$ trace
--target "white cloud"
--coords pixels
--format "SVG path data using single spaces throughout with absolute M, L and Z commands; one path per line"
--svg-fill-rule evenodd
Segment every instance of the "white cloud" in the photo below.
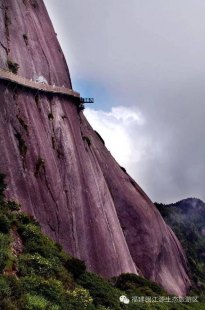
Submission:
M 142 113 L 134 111 L 136 110 L 128 107 L 120 106 L 116 106 L 118 107 L 113 107 L 110 113 L 106 113 L 106 114 L 111 116 L 120 121 L 125 125 L 129 125 L 130 127 L 130 123 L 134 123 L 133 122 L 138 125 L 143 125 L 145 121 L 144 116 L 143 118 Z
M 95 130 L 97 130 L 105 141 L 106 146 L 120 165 L 124 167 L 127 171 L 145 191 L 153 201 L 172 202 L 191 196 L 200 197 L 200 191 L 203 192 L 203 183 L 200 176 L 205 173 L 201 158 L 203 152 L 199 153 L 194 149 L 197 141 L 190 141 L 192 131 L 195 127 L 190 127 L 190 132 L 188 140 L 184 135 L 185 131 L 179 131 L 180 125 L 175 121 L 172 128 L 169 130 L 164 127 L 164 121 L 168 124 L 171 120 L 167 119 L 160 123 L 146 114 L 139 111 L 134 107 L 119 106 L 111 108 L 108 112 L 100 110 L 96 110 L 89 108 L 85 108 L 85 115 Z M 198 154 L 199 159 L 194 164 L 189 166 L 192 161 L 194 152 Z M 179 118 L 180 124 L 183 119 Z M 188 183 L 184 189 L 186 182 Z
M 102 136 L 106 143 L 106 145 L 120 165 L 124 166 L 132 175 L 134 170 L 135 165 L 140 162 L 142 158 L 146 155 L 147 150 L 147 145 L 145 139 L 141 135 L 141 129 L 146 123 L 142 113 L 138 112 L 135 108 L 119 106 L 118 107 L 114 107 L 108 112 L 100 110 L 94 110 L 89 108 L 85 109 L 85 115 L 95 130 L 97 130 Z

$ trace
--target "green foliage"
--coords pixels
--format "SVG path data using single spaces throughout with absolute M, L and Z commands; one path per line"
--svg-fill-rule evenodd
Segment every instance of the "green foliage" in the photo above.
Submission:
M 5 234 L 9 232 L 11 225 L 11 223 L 8 217 L 1 211 L 0 212 L 0 231 L 1 233 L 5 233 Z
M 18 72 L 19 66 L 20 65 L 16 63 L 11 60 L 7 60 L 9 61 L 7 62 L 9 71 L 10 71 L 15 74 L 19 73 Z
M 40 295 L 42 296 L 51 302 L 56 302 L 61 303 L 62 299 L 63 299 L 63 295 L 66 296 L 66 292 L 62 283 L 62 282 L 52 278 L 46 279 L 43 277 L 37 276 L 33 274 L 34 275 L 24 277 L 22 278 L 21 283 L 22 291 L 25 293 L 30 293 L 34 295 Z
M 18 278 L 12 275 L 8 275 L 10 276 L 4 276 L 4 277 L 6 280 L 10 288 L 11 293 L 10 296 L 11 300 L 15 300 L 20 298 L 22 293 L 22 288 L 21 290 L 20 282 Z
M 33 254 L 37 253 L 44 257 L 49 258 L 55 257 L 63 260 L 64 255 L 63 255 L 61 247 L 46 236 L 41 234 L 40 226 L 32 219 L 29 224 L 28 218 L 21 214 L 20 217 L 21 217 L 21 221 L 23 225 L 19 225 L 18 230 L 24 242 L 25 252 L 27 252 Z M 66 256 L 65 260 L 69 258 Z
M 7 261 L 9 258 L 9 251 L 10 241 L 10 237 L 8 235 L 0 233 L 0 273 L 3 273 L 4 268 L 6 267 Z
M 17 131 L 16 130 L 15 136 L 18 141 L 18 146 L 20 154 L 22 157 L 25 157 L 27 152 L 27 146 L 24 139 L 23 139 L 21 134 Z
M 24 306 L 22 305 L 24 309 L 33 310 L 42 310 L 46 309 L 48 305 L 48 301 L 44 298 L 42 296 L 27 294 L 26 296 L 25 294 Z
M 8 7 L 5 7 L 5 20 L 4 21 L 5 25 L 6 35 L 7 39 L 9 39 L 9 27 L 11 24 L 11 20 L 8 14 Z
M 37 160 L 35 167 L 35 170 L 34 175 L 37 177 L 39 174 L 41 170 L 45 169 L 45 163 L 44 158 L 43 160 L 40 156 Z
M 54 118 L 53 114 L 51 113 L 48 114 L 48 119 L 51 120 L 55 119 Z
M 91 145 L 91 141 L 89 137 L 85 136 L 83 136 L 83 140 L 84 140 L 90 148 Z
M 124 291 L 135 293 L 135 295 L 142 296 L 164 296 L 168 294 L 163 290 L 163 289 L 153 282 L 141 277 L 134 274 L 125 273 L 127 274 L 122 274 L 116 279 L 115 286 L 121 290 Z
M 0 174 L 0 202 L 1 204 L 4 197 L 4 190 L 6 189 L 5 176 L 4 174 Z
M 22 127 L 25 131 L 28 135 L 28 126 L 22 118 L 17 115 L 17 118 Z
M 0 275 L 0 300 L 6 297 L 9 297 L 11 295 L 11 291 L 9 286 L 5 278 L 5 277 Z
M 18 224 L 19 227 L 22 227 L 23 230 L 24 226 L 24 225 L 28 224 L 32 224 L 36 226 L 36 227 L 40 227 L 40 226 L 35 219 L 31 216 L 29 216 L 23 213 L 19 213 L 15 215 L 17 216 L 16 217 Z
M 120 304 L 119 299 L 120 293 L 117 289 L 112 286 L 113 285 L 99 276 L 93 273 L 90 273 L 86 272 L 78 279 L 78 283 L 83 287 L 89 290 L 90 294 L 93 299 L 95 305 L 100 305 L 102 306 L 109 307 L 112 309 L 120 309 Z
M 81 275 L 85 273 L 86 269 L 85 263 L 84 262 L 77 259 L 77 258 L 72 257 L 68 259 L 65 264 L 66 269 L 68 269 L 73 275 L 75 279 L 79 278 Z
M 8 258 L 8 254 L 5 250 L 1 250 L 0 253 L 0 272 L 3 273 L 3 271 L 6 265 L 6 262 Z
M 20 209 L 20 205 L 16 203 L 13 201 L 8 201 L 6 207 L 7 205 L 7 208 L 11 211 L 19 211 Z
M 37 0 L 31 0 L 31 4 L 35 10 L 36 9 L 38 8 L 38 4 Z
M 38 241 L 38 239 L 41 235 L 40 227 L 35 225 L 35 223 L 30 222 L 30 221 L 25 215 L 21 214 L 21 217 L 23 224 L 24 225 L 20 226 L 19 231 L 20 232 L 22 237 L 24 240 L 25 241 L 29 240 Z M 26 222 L 25 220 L 26 218 Z
M 24 33 L 23 36 L 24 41 L 27 47 L 28 45 L 28 35 Z
M 120 165 L 121 170 L 125 173 L 127 174 L 127 172 L 125 168 L 121 166 Z
M 48 277 L 54 276 L 58 267 L 58 265 L 55 259 L 47 259 L 42 256 L 38 254 L 25 254 L 20 256 L 18 265 L 19 273 L 22 276 L 37 274 L 43 276 L 47 278 Z
M 190 275 L 192 279 L 195 290 L 196 295 L 204 294 L 205 286 L 205 259 L 204 261 L 205 253 L 205 236 L 202 232 L 202 230 L 205 226 L 205 205 L 202 201 L 192 198 L 188 198 L 190 199 L 183 200 L 174 204 L 166 205 L 155 203 L 156 206 L 165 220 L 167 224 L 171 227 L 179 239 L 186 253 L 187 258 L 190 271 Z M 204 296 L 203 299 L 205 301 Z
M 90 306 L 92 305 L 93 301 L 92 297 L 90 295 L 89 291 L 85 289 L 81 288 L 77 288 L 74 290 L 69 292 L 69 291 L 67 292 L 68 300 L 70 300 L 71 304 L 73 305 L 74 309 L 86 309 Z

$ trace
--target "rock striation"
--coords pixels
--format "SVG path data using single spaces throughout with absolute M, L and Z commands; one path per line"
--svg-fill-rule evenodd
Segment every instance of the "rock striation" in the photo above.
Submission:
M 30 90 L 0 80 L 0 172 L 6 174 L 8 187 L 6 194 L 8 198 L 20 203 L 24 211 L 33 216 L 39 221 L 44 232 L 61 244 L 66 251 L 85 261 L 89 270 L 94 271 L 106 277 L 111 277 L 124 272 L 129 272 L 143 275 L 147 278 L 156 281 L 169 292 L 179 295 L 186 295 L 190 285 L 186 269 L 186 259 L 180 244 L 171 229 L 166 225 L 157 209 L 138 185 L 117 163 L 106 148 L 103 142 L 89 124 L 83 114 L 72 100 L 59 95 L 41 93 L 36 90 Z M 50 85 L 62 86 L 72 88 L 69 71 L 44 4 L 42 0 L 0 0 L 0 68 L 12 71 L 29 80 L 44 79 Z

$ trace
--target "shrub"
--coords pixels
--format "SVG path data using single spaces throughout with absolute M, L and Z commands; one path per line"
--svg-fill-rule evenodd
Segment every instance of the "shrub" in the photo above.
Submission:
M 34 173 L 35 177 L 37 177 L 42 169 L 45 169 L 45 163 L 44 158 L 43 160 L 40 156 L 37 160 L 35 167 L 35 171 Z
M 84 262 L 80 260 L 77 259 L 77 258 L 71 257 L 73 258 L 70 258 L 66 261 L 65 266 L 68 271 L 72 273 L 75 279 L 79 278 L 86 270 L 86 267 Z
M 7 263 L 7 261 L 9 257 L 9 250 L 10 240 L 9 236 L 8 236 L 4 234 L 0 233 L 0 250 L 1 248 L 0 253 L 0 272 L 4 272 L 3 271 Z
M 11 291 L 8 283 L 7 282 L 5 277 L 0 275 L 0 300 L 4 299 L 5 297 L 9 297 L 11 293 Z
M 27 134 L 28 134 L 28 126 L 24 120 L 20 117 L 17 115 L 17 118 L 20 124 Z
M 19 269 L 19 274 L 22 276 L 35 274 L 40 275 L 45 277 L 49 277 L 53 275 L 57 272 L 58 266 L 56 262 L 55 258 L 51 259 L 47 259 L 38 254 L 32 254 L 34 255 L 28 254 L 20 255 L 18 267 Z
M 71 273 L 68 272 L 60 263 L 59 266 L 55 276 L 56 278 L 57 279 L 61 281 L 66 289 L 73 289 L 75 286 L 73 278 L 71 274 Z
M 31 240 L 38 241 L 38 240 L 41 236 L 41 232 L 39 227 L 29 221 L 24 222 L 24 217 L 22 218 L 24 226 L 21 226 L 19 230 L 22 237 L 24 241 Z
M 11 223 L 7 216 L 2 212 L 0 212 L 0 232 L 6 234 L 8 233 L 11 227 Z
M 125 168 L 121 166 L 120 165 L 121 170 L 125 173 L 127 174 L 127 172 Z
M 2 274 L 5 267 L 6 267 L 6 263 L 8 258 L 8 254 L 5 250 L 1 250 L 0 253 L 0 271 Z
M 71 303 L 74 307 L 75 310 L 77 308 L 82 309 L 87 309 L 88 306 L 92 304 L 93 300 L 88 290 L 81 288 L 76 288 L 76 289 L 70 292 L 67 292 L 68 299 L 69 303 Z
M 18 231 L 20 234 L 23 240 L 24 244 L 24 252 L 33 254 L 37 253 L 44 257 L 49 258 L 56 257 L 56 259 L 59 258 L 59 260 L 63 260 L 63 255 L 61 251 L 61 247 L 46 236 L 44 236 L 41 232 L 40 227 L 33 223 L 26 223 L 26 225 L 20 225 L 18 229 Z M 68 255 L 64 254 L 65 260 L 65 262 L 68 258 Z
M 18 310 L 20 309 L 16 307 L 18 306 L 14 304 L 15 302 L 16 301 L 12 301 L 10 298 L 6 298 L 0 301 L 0 309 L 5 310 Z
M 40 295 L 47 299 L 47 300 L 56 304 L 60 304 L 62 303 L 65 296 L 66 296 L 66 292 L 61 282 L 57 280 L 53 279 L 47 279 L 47 280 L 42 277 L 34 275 L 30 275 L 32 276 L 28 276 L 21 278 L 21 288 L 24 293 L 24 294 L 29 293 L 33 295 Z
M 21 207 L 20 206 L 20 205 L 13 201 L 8 201 L 7 204 L 7 208 L 11 211 L 19 211 Z
M 63 296 L 65 296 L 65 291 L 63 286 L 61 282 L 55 279 L 47 279 L 49 280 L 45 280 L 40 283 L 39 290 L 43 296 L 44 296 L 49 300 L 52 302 L 54 302 L 60 304 L 63 302 Z
M 15 137 L 18 141 L 18 146 L 20 154 L 23 157 L 25 157 L 28 149 L 24 139 L 23 139 L 21 134 L 17 131 L 16 130 Z
M 0 174 L 0 201 L 1 203 L 4 197 L 4 190 L 6 189 L 5 176 L 4 174 Z
M 44 280 L 42 277 L 35 275 L 28 275 L 30 276 L 21 277 L 21 281 L 20 283 L 21 289 L 23 293 L 28 293 L 28 292 L 36 294 L 39 292 L 39 287 L 40 283 Z
M 21 302 L 21 307 L 22 309 L 33 310 L 42 310 L 47 309 L 48 303 L 48 301 L 44 298 L 41 296 L 36 295 L 26 294 Z
M 31 0 L 31 5 L 32 5 L 34 9 L 38 8 L 38 4 L 37 0 Z
M 9 38 L 9 26 L 11 25 L 11 21 L 9 16 L 8 15 L 8 7 L 5 7 L 5 24 L 6 36 L 8 40 Z
M 10 288 L 11 292 L 11 294 L 10 295 L 13 300 L 16 300 L 21 297 L 21 290 L 20 283 L 19 279 L 15 276 L 8 275 L 10 276 L 5 276 L 5 278 Z
M 121 290 L 126 291 L 135 291 L 136 289 L 140 289 L 140 292 L 147 296 L 152 296 L 154 292 L 155 295 L 166 295 L 165 291 L 160 287 L 156 284 L 146 279 L 141 277 L 134 274 L 124 273 L 126 274 L 121 274 L 116 280 L 115 286 Z
M 77 281 L 80 285 L 88 290 L 89 290 L 91 296 L 95 305 L 100 305 L 102 306 L 109 307 L 116 310 L 121 308 L 120 307 L 119 296 L 122 294 L 116 289 L 108 282 L 99 276 L 93 273 L 89 273 L 85 272 Z
M 32 224 L 35 226 L 40 227 L 40 226 L 36 220 L 31 216 L 27 215 L 23 213 L 18 213 L 16 216 L 16 218 L 19 224 L 18 226 L 22 228 L 24 227 L 21 225 Z
M 23 38 L 26 45 L 27 47 L 28 45 L 28 35 L 27 34 L 23 34 Z
M 91 141 L 89 137 L 85 136 L 83 136 L 83 140 L 86 141 L 89 147 L 91 146 Z
M 53 114 L 51 113 L 48 114 L 48 119 L 51 120 L 55 119 L 54 118 Z
M 11 73 L 17 74 L 18 72 L 19 66 L 20 65 L 10 60 L 8 60 L 8 63 L 7 61 L 9 71 L 13 72 Z

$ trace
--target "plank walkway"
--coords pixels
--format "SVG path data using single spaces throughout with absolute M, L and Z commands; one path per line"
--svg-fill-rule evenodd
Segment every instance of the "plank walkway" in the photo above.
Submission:
M 29 80 L 25 78 L 8 71 L 1 69 L 0 70 L 0 79 L 13 83 L 17 84 L 24 87 L 36 90 L 42 91 L 47 93 L 60 94 L 65 95 L 70 97 L 79 98 L 80 100 L 80 95 L 79 93 L 74 91 L 71 89 L 64 87 L 50 85 L 38 82 L 32 81 L 34 80 Z

